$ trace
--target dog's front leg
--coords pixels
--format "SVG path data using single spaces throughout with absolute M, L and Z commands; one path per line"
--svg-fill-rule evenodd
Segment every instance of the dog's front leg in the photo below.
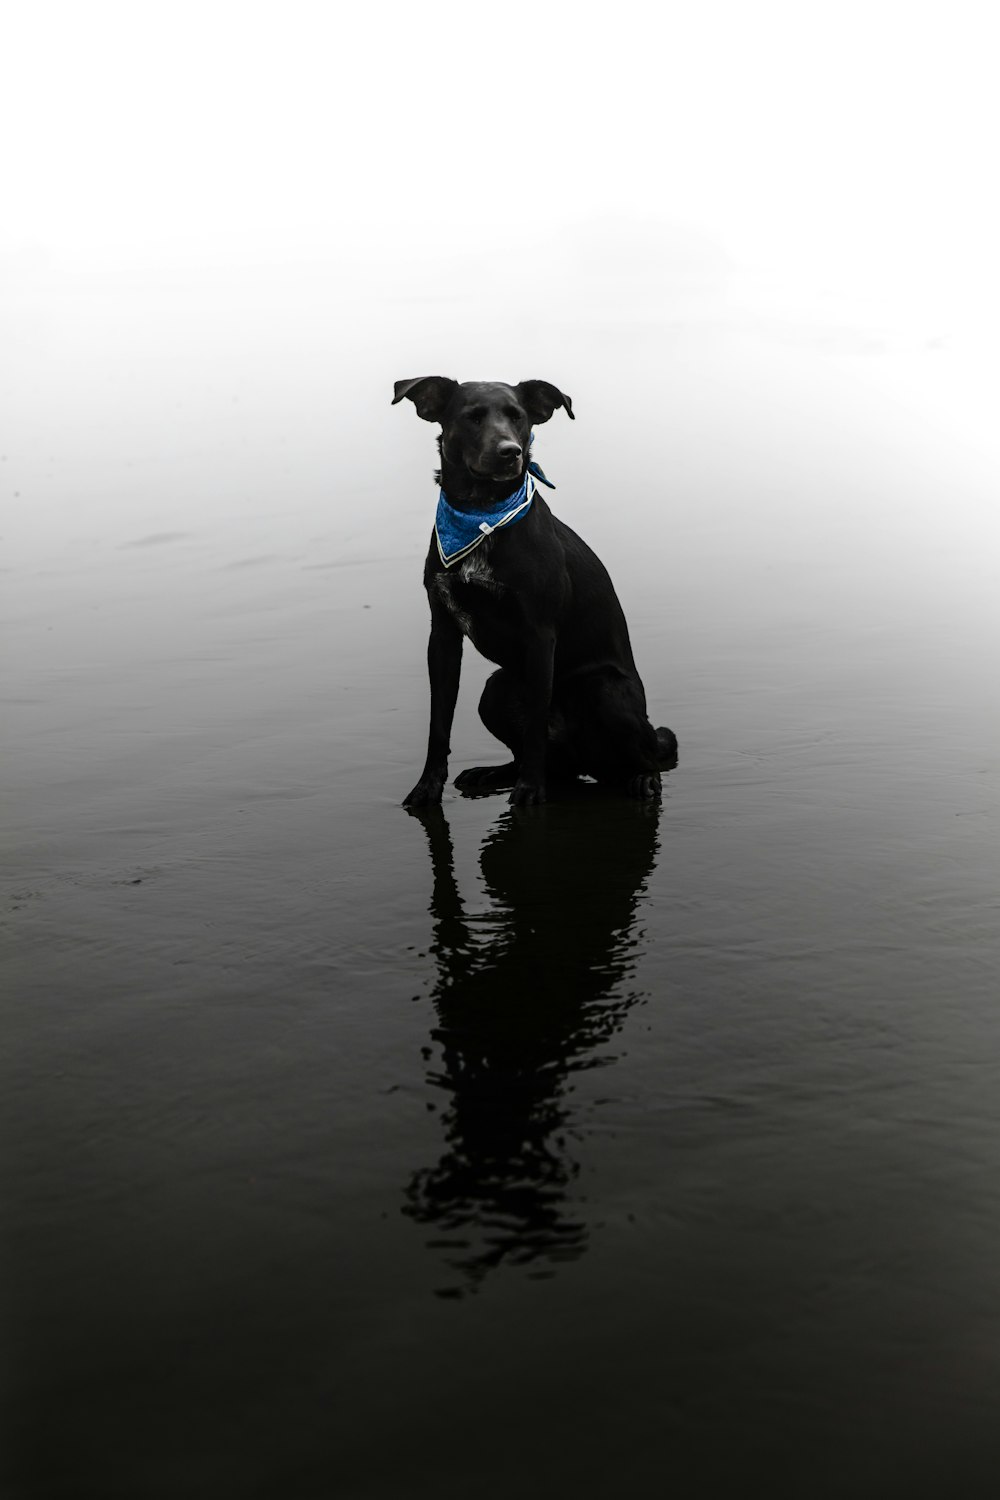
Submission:
M 552 694 L 555 634 L 551 631 L 538 631 L 533 634 L 526 651 L 524 700 L 525 718 L 523 748 L 519 763 L 518 779 L 508 800 L 514 805 L 532 805 L 545 802 L 545 764 L 548 736 L 548 725 Z
M 421 778 L 404 800 L 404 806 L 410 807 L 440 802 L 447 772 L 451 730 L 459 686 L 463 639 L 461 632 L 448 613 L 433 608 L 431 629 L 427 652 L 431 694 L 431 709 L 427 756 Z

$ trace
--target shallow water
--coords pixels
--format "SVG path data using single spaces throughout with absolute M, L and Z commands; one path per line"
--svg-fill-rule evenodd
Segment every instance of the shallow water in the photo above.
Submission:
M 990 1493 L 1000 1392 L 1000 1156 L 998 563 L 993 452 L 975 452 L 940 415 L 949 380 L 925 353 L 866 370 L 864 355 L 701 327 L 543 329 L 536 367 L 498 372 L 560 380 L 580 417 L 539 431 L 538 454 L 559 487 L 551 502 L 604 556 L 625 606 L 654 719 L 676 729 L 682 750 L 659 807 L 641 808 L 586 787 L 535 810 L 448 793 L 439 817 L 399 807 L 422 762 L 427 704 L 420 569 L 434 506 L 432 430 L 388 403 L 392 379 L 415 374 L 423 314 L 358 357 L 360 375 L 324 383 L 318 347 L 300 374 L 200 332 L 213 357 L 188 365 L 169 305 L 111 344 L 84 379 L 82 357 L 99 314 L 74 300 L 32 388 L 19 384 L 1 481 L 10 510 L 4 719 L 13 853 L 3 892 L 12 957 L 2 1094 L 12 1426 L 9 1495 L 198 1496 L 596 1495 L 758 1483 L 794 1494 Z M 451 770 L 501 755 L 474 714 L 486 667 L 468 648 Z

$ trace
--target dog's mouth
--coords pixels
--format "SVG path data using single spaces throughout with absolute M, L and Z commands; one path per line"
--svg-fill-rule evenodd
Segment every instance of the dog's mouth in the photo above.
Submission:
M 490 481 L 503 482 L 521 478 L 521 467 L 520 460 L 516 462 L 494 470 L 481 470 L 470 466 L 470 471 L 478 478 Z

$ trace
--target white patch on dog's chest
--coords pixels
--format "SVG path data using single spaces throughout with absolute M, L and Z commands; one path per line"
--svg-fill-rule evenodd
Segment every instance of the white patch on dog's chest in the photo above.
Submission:
M 446 606 L 461 630 L 475 645 L 470 615 L 459 603 L 455 596 L 453 585 L 457 581 L 482 587 L 497 595 L 503 591 L 503 587 L 496 579 L 491 570 L 486 550 L 488 543 L 484 543 L 452 570 L 439 572 L 435 577 L 434 586 L 440 600 Z

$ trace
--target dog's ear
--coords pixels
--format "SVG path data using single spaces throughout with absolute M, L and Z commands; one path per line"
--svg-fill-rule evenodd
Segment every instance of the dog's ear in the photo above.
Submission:
M 548 421 L 557 407 L 564 407 L 569 417 L 575 420 L 571 400 L 554 385 L 542 380 L 521 381 L 514 389 L 521 403 L 529 415 L 533 423 L 542 423 Z
M 420 377 L 415 379 L 397 381 L 394 385 L 394 396 L 391 404 L 395 404 L 405 398 L 412 400 L 420 418 L 430 422 L 441 422 L 447 407 L 458 387 L 458 381 L 444 377 Z

